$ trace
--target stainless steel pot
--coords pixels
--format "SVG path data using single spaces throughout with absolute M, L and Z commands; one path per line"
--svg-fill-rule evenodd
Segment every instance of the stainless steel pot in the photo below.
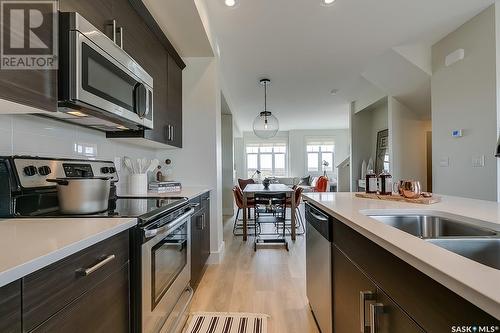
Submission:
M 105 211 L 108 209 L 108 203 L 110 192 L 111 181 L 110 178 L 102 177 L 87 178 L 83 177 L 81 178 L 66 178 L 48 179 L 47 182 L 53 182 L 57 184 L 57 192 L 60 212 L 64 214 L 90 214 Z

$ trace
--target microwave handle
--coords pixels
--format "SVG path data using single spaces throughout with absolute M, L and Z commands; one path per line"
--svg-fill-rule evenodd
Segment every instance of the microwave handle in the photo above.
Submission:
M 115 34 L 114 33 L 115 37 L 117 32 L 119 35 L 119 44 L 117 43 L 118 46 L 122 49 L 123 49 L 123 39 L 124 29 L 123 27 L 119 27 L 115 29 L 116 33 Z M 116 40 L 116 36 L 115 39 Z M 116 43 L 116 41 L 114 42 Z
M 147 109 L 147 98 L 148 98 L 147 94 L 148 94 L 144 84 L 142 83 L 138 83 L 135 85 L 134 92 L 134 107 L 135 111 L 139 117 L 139 118 L 143 119 L 145 117 Z
M 105 25 L 111 27 L 112 34 L 111 38 L 114 44 L 115 43 L 116 45 L 116 30 L 117 32 L 116 20 L 114 19 L 112 20 L 111 20 Z

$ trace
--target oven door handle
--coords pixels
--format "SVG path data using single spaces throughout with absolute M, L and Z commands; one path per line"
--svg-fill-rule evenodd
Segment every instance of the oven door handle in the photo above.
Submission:
M 170 229 L 174 229 L 185 220 L 185 219 L 193 214 L 194 210 L 193 208 L 189 208 L 186 213 L 183 214 L 176 219 L 170 223 L 166 225 L 159 228 L 147 230 L 149 229 L 144 229 L 144 234 L 146 238 L 150 238 L 155 236 L 164 231 Z
M 185 240 L 172 242 L 167 241 L 161 244 L 161 246 L 170 247 L 176 248 L 179 252 L 182 252 L 186 247 L 187 243 L 187 239 L 183 239 Z

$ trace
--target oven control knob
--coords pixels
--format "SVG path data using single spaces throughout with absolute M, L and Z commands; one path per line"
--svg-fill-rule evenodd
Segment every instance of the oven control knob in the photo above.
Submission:
M 109 167 L 109 172 L 111 173 L 115 173 L 116 172 L 116 168 L 114 167 Z
M 42 166 L 38 168 L 38 173 L 43 176 L 46 176 L 50 174 L 51 172 L 51 170 L 49 166 Z
M 37 174 L 37 169 L 36 167 L 31 165 L 32 166 L 25 166 L 23 170 L 25 175 L 28 176 L 33 176 Z
M 108 167 L 102 167 L 101 169 L 101 173 L 106 174 L 110 173 L 110 168 Z

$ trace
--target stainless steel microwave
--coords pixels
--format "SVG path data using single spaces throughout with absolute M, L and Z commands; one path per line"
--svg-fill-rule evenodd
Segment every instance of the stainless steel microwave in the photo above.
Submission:
M 106 131 L 115 131 L 131 129 L 153 128 L 153 78 L 129 55 L 110 38 L 90 23 L 78 13 L 60 13 L 59 22 L 59 55 L 58 112 L 52 116 L 63 120 Z

